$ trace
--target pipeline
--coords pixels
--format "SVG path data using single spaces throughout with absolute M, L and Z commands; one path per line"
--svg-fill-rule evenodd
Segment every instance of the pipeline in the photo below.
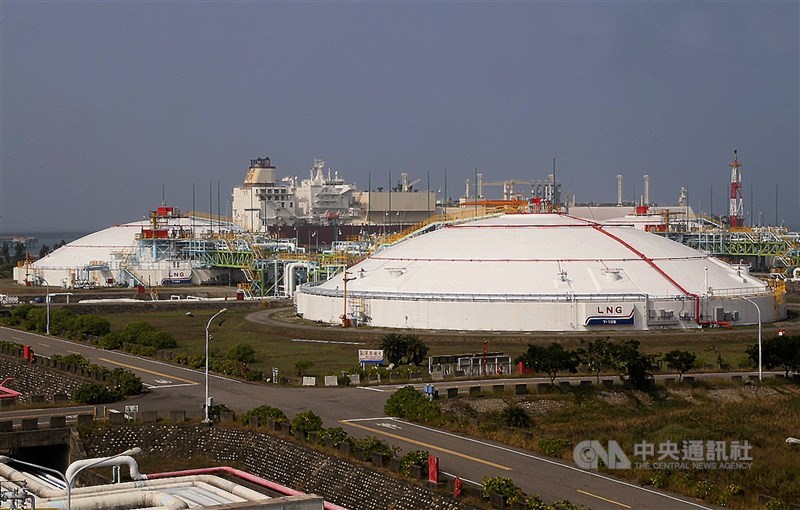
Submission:
M 193 469 L 187 470 L 168 472 L 156 473 L 145 475 L 147 480 L 180 476 L 185 476 L 211 474 L 220 472 L 224 472 L 273 491 L 287 496 L 300 495 L 304 493 L 265 479 L 237 469 L 226 466 L 217 466 L 217 467 Z M 324 501 L 324 510 L 347 510 L 347 509 L 326 501 Z
M 146 477 L 139 471 L 137 461 L 130 456 L 125 455 L 105 458 L 83 459 L 71 463 L 65 473 L 66 480 L 72 480 L 78 472 L 86 466 L 99 467 L 103 467 L 126 464 L 129 469 L 131 479 L 136 480 L 142 480 Z

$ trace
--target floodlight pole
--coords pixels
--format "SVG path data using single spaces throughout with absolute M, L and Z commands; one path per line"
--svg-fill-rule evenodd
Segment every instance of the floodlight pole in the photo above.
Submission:
M 761 313 L 760 308 L 756 302 L 749 298 L 743 296 L 742 299 L 748 301 L 756 307 L 758 320 L 758 370 L 759 382 L 763 382 L 762 361 L 762 326 Z
M 203 424 L 211 425 L 211 421 L 209 415 L 209 344 L 210 336 L 209 329 L 214 318 L 227 311 L 227 308 L 223 308 L 210 318 L 205 328 L 205 392 L 204 415 Z

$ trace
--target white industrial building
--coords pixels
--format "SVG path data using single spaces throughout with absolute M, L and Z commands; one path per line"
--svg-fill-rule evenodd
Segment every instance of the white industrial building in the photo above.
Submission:
M 117 225 L 86 235 L 59 248 L 39 260 L 25 263 L 14 269 L 13 279 L 18 283 L 25 285 L 46 285 L 65 288 L 89 288 L 122 285 L 126 286 L 143 285 L 147 286 L 175 284 L 202 283 L 212 281 L 225 271 L 209 268 L 200 261 L 194 259 L 190 250 L 193 239 L 221 231 L 229 232 L 237 227 L 210 219 L 180 216 L 176 209 L 169 207 L 160 207 L 151 213 L 151 219 Z
M 512 214 L 451 224 L 405 239 L 376 253 L 325 283 L 302 285 L 294 296 L 298 314 L 309 320 L 340 324 L 343 315 L 357 323 L 380 327 L 447 330 L 554 331 L 640 330 L 754 324 L 758 321 L 756 304 L 765 323 L 786 317 L 782 292 L 750 275 L 747 266 L 733 266 L 673 241 L 629 226 L 603 224 L 564 214 Z

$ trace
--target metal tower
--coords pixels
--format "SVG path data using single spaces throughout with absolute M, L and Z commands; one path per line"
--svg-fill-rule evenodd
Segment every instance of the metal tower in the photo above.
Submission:
M 742 164 L 738 162 L 737 150 L 734 150 L 734 160 L 729 165 L 731 169 L 730 200 L 729 215 L 729 227 L 740 227 L 744 226 L 743 200 L 742 193 L 741 173 L 740 168 Z

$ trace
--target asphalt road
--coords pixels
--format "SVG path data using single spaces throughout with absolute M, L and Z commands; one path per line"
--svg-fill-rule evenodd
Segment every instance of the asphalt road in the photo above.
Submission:
M 322 417 L 326 426 L 340 425 L 355 436 L 375 435 L 404 450 L 425 449 L 440 457 L 440 468 L 445 472 L 457 474 L 468 482 L 480 483 L 485 476 L 502 476 L 512 478 L 525 492 L 538 494 L 547 500 L 568 499 L 596 510 L 633 508 L 660 509 L 715 508 L 674 494 L 643 487 L 597 473 L 579 469 L 574 465 L 489 441 L 479 440 L 430 428 L 383 416 L 383 406 L 388 396 L 401 386 L 321 388 L 305 388 L 255 384 L 211 374 L 209 379 L 210 393 L 216 400 L 239 412 L 264 404 L 278 407 L 291 416 L 310 409 Z M 120 367 L 130 369 L 139 375 L 151 391 L 110 407 L 121 410 L 127 405 L 138 404 L 140 411 L 151 410 L 166 412 L 173 410 L 186 410 L 189 415 L 200 416 L 204 393 L 204 372 L 119 352 L 104 350 L 57 338 L 0 327 L 0 339 L 31 345 L 37 353 L 44 355 L 78 353 L 95 363 L 114 368 Z M 20 417 L 31 411 L 3 413 L 7 417 Z M 81 409 L 49 411 L 54 414 L 70 414 Z M 527 381 L 545 381 L 540 378 Z

